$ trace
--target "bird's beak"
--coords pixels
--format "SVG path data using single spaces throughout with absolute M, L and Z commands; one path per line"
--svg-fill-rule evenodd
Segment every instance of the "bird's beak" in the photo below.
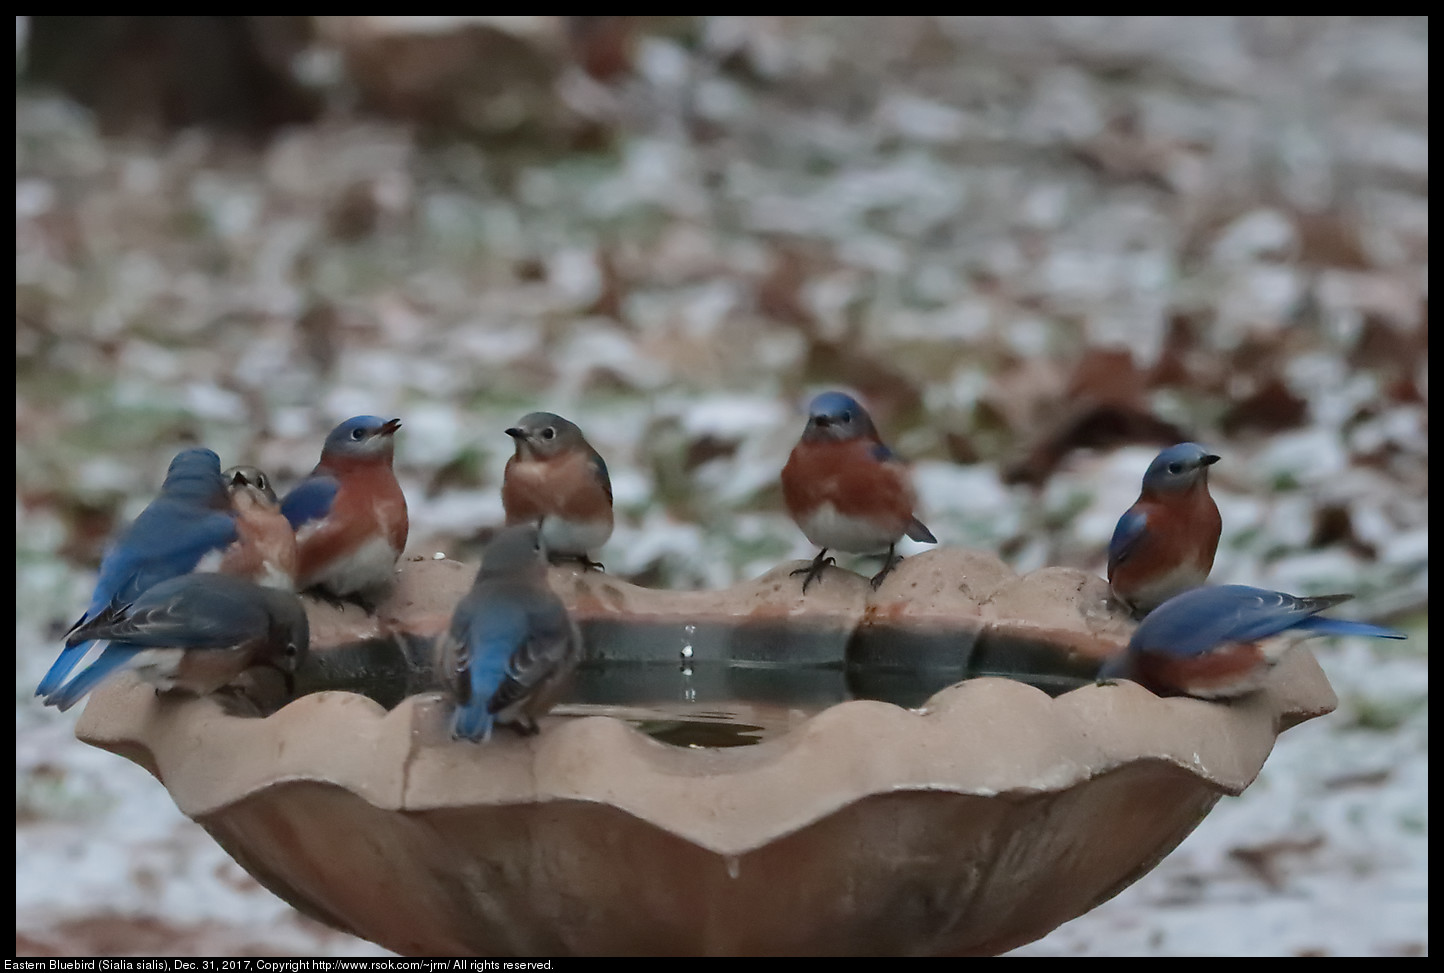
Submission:
M 811 420 L 813 424 L 820 428 L 825 428 L 832 424 L 831 418 L 825 415 L 819 415 L 811 417 Z
M 401 427 L 402 423 L 399 418 L 393 418 L 382 425 L 376 435 L 392 435 Z
M 230 485 L 233 487 L 242 485 L 248 482 L 243 472 L 237 471 L 232 476 L 230 480 Z
M 509 436 L 517 440 L 525 440 L 527 436 L 526 432 L 519 427 L 513 427 L 505 429 L 505 433 Z
M 1222 458 L 1218 455 L 1208 454 L 1201 458 L 1201 465 L 1205 467 L 1210 466 L 1219 461 Z

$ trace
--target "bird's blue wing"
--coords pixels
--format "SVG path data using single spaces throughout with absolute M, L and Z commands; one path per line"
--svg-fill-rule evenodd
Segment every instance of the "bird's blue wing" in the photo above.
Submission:
M 329 513 L 339 488 L 339 483 L 335 478 L 325 475 L 314 475 L 304 480 L 288 493 L 281 505 L 281 511 L 294 530 L 311 521 L 323 518 Z
M 876 442 L 871 445 L 871 455 L 879 462 L 885 462 L 896 459 L 896 454 L 887 446 L 880 442 Z
M 1148 615 L 1135 631 L 1130 644 L 1141 650 L 1180 656 L 1200 655 L 1222 644 L 1258 641 L 1299 626 L 1322 607 L 1316 602 L 1299 599 L 1283 593 L 1239 585 L 1194 588 L 1169 600 Z
M 1108 553 L 1108 564 L 1110 572 L 1114 566 L 1123 561 L 1147 530 L 1147 512 L 1131 508 L 1119 520 L 1109 544 Z
M 227 512 L 212 511 L 172 501 L 159 501 L 144 510 L 124 536 L 107 553 L 102 562 L 100 573 L 87 617 L 92 617 L 107 607 L 128 604 L 153 585 L 192 571 L 207 553 L 224 548 L 235 541 L 237 534 L 234 516 Z
M 489 708 L 494 714 L 532 694 L 569 656 L 572 645 L 573 632 L 564 607 L 553 599 L 534 596 L 525 600 L 529 607 L 526 637 L 510 657 L 504 680 L 493 693 Z
M 610 481 L 608 469 L 604 460 L 600 454 L 593 450 L 590 457 L 590 461 L 598 481 L 605 491 L 609 501 L 613 499 L 612 489 Z
M 480 598 L 469 614 L 461 632 L 453 629 L 452 636 L 459 639 L 461 650 L 457 673 L 461 699 L 453 720 L 453 736 L 476 741 L 489 737 L 493 721 L 493 697 L 507 680 L 513 654 L 527 642 L 529 618 L 522 607 L 505 598 Z
M 237 537 L 234 517 L 228 513 L 207 510 L 181 501 L 161 499 L 148 506 L 119 540 L 106 552 L 89 607 L 67 634 L 66 646 L 37 686 L 36 695 L 47 696 L 54 692 L 88 649 L 91 638 L 80 633 L 85 624 L 106 612 L 132 603 L 154 585 L 192 571 L 207 553 L 227 547 Z
M 108 639 L 147 647 L 192 649 L 229 648 L 251 639 L 265 636 L 271 622 L 261 591 L 234 579 L 219 575 L 189 575 L 167 581 L 151 588 L 125 611 L 105 613 L 82 626 L 75 635 L 92 640 Z
M 43 704 L 56 707 L 63 712 L 72 707 L 89 692 L 112 674 L 125 666 L 135 655 L 139 647 L 116 643 L 109 644 L 96 660 L 62 687 L 46 696 Z

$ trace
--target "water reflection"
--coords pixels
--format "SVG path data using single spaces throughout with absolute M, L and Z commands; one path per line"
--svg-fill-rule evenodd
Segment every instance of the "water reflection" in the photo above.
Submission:
M 876 699 L 915 708 L 943 688 L 982 675 L 1020 679 L 1055 696 L 1092 680 L 1096 663 L 1071 656 L 1053 645 L 961 626 L 872 623 L 849 629 L 787 619 L 732 622 L 622 621 L 611 618 L 581 623 L 587 654 L 566 701 L 554 711 L 563 716 L 607 715 L 625 720 L 652 737 L 680 747 L 746 746 L 782 733 L 830 705 L 850 699 Z M 431 659 L 432 639 L 401 633 L 313 652 L 297 678 L 297 694 L 337 689 L 365 694 L 390 709 L 408 696 L 442 688 Z

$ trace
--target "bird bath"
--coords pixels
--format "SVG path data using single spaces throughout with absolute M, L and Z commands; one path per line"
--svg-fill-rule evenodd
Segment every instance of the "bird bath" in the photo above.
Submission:
M 1103 580 L 1057 567 L 1018 577 L 990 554 L 941 548 L 905 560 L 877 593 L 858 575 L 832 569 L 802 597 L 790 563 L 721 593 L 642 590 L 606 575 L 554 567 L 551 584 L 580 621 L 589 651 L 572 694 L 529 739 L 502 730 L 486 745 L 453 741 L 426 650 L 473 579 L 474 568 L 449 561 L 404 561 L 397 591 L 376 616 L 312 606 L 313 664 L 298 676 L 299 699 L 251 712 L 231 698 L 168 699 L 123 678 L 95 693 L 76 730 L 80 739 L 138 762 L 252 875 L 302 912 L 403 954 L 980 954 L 1012 949 L 1095 907 L 1146 873 L 1198 824 L 1222 794 L 1238 794 L 1255 778 L 1281 730 L 1332 710 L 1337 700 L 1311 654 L 1288 654 L 1263 691 L 1230 704 L 1155 696 L 1134 684 L 1092 685 L 1098 661 L 1125 645 L 1132 624 L 1109 608 Z

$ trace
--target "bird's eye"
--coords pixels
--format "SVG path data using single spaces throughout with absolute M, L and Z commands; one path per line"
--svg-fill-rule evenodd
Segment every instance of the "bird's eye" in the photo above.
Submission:
M 542 439 L 546 440 L 550 440 L 554 438 L 556 434 L 554 427 L 545 427 L 540 434 Z
M 843 423 L 848 423 L 852 421 L 852 414 L 849 410 L 845 410 L 841 413 L 840 418 Z
M 255 486 L 259 489 L 265 491 L 268 487 L 266 479 L 263 475 L 258 474 L 256 477 Z
M 1183 467 L 1181 463 L 1175 462 L 1169 464 L 1167 468 L 1169 473 L 1176 475 L 1183 471 Z
M 359 427 L 352 430 L 351 435 L 351 439 L 354 441 L 360 441 L 365 436 L 365 430 Z

